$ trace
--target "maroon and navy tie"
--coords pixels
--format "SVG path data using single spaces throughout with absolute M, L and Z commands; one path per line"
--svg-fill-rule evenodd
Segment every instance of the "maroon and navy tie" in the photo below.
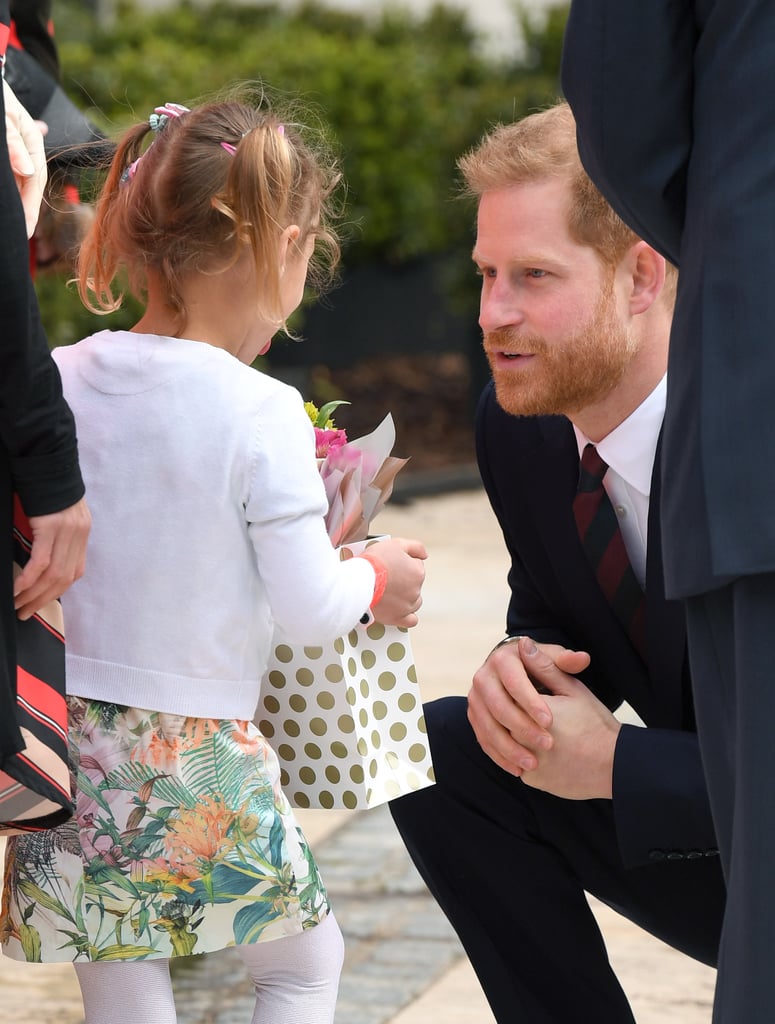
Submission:
M 573 505 L 574 516 L 583 547 L 603 592 L 641 657 L 645 657 L 645 596 L 631 566 L 615 512 L 603 485 L 603 480 L 608 467 L 592 443 L 586 445 L 581 458 L 578 488 Z

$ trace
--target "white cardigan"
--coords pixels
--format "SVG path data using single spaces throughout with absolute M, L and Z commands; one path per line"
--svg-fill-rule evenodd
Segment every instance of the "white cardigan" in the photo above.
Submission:
M 349 631 L 371 603 L 375 572 L 364 558 L 340 562 L 327 537 L 322 519 L 328 505 L 315 462 L 313 431 L 298 391 L 243 364 L 226 352 L 201 342 L 106 330 L 54 353 L 77 427 L 80 460 L 93 521 L 85 575 L 64 596 L 68 693 L 94 699 L 189 716 L 250 719 L 254 712 L 275 626 L 292 642 L 317 645 Z

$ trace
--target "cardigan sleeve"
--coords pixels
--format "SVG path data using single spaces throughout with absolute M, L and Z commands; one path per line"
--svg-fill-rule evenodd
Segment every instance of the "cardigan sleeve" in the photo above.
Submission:
M 266 588 L 273 618 L 279 630 L 296 643 L 321 644 L 353 629 L 370 604 L 374 588 L 374 570 L 366 560 L 357 558 L 342 562 L 330 542 L 323 523 L 328 504 L 314 457 L 314 432 L 297 391 L 287 388 L 279 389 L 264 406 L 258 427 L 250 478 L 250 495 L 246 510 L 259 573 Z

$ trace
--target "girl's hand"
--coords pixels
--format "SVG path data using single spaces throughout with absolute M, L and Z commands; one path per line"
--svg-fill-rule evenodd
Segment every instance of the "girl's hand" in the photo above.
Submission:
M 411 628 L 417 624 L 418 618 L 416 613 L 422 604 L 421 591 L 425 576 L 424 560 L 428 557 L 424 544 L 416 540 L 400 538 L 391 538 L 372 545 L 369 550 L 380 560 L 387 570 L 387 584 L 381 599 L 372 609 L 375 620 L 383 624 Z

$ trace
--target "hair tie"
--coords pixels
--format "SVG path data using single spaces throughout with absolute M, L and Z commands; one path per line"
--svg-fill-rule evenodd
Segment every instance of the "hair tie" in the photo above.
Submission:
M 161 106 L 157 106 L 149 116 L 148 123 L 155 135 L 162 131 L 170 119 L 177 118 L 191 111 L 186 107 L 180 104 L 168 102 Z M 126 168 L 121 175 L 120 182 L 122 186 L 127 185 L 134 178 L 139 164 L 145 154 L 143 153 Z
M 162 131 L 170 119 L 178 118 L 184 114 L 190 112 L 189 108 L 179 104 L 167 102 L 164 105 L 156 107 L 149 117 L 149 123 L 151 130 L 155 133 Z
M 143 154 L 137 158 L 131 164 L 124 169 L 120 179 L 120 184 L 123 186 L 129 183 L 134 177 L 138 166 L 142 158 Z

